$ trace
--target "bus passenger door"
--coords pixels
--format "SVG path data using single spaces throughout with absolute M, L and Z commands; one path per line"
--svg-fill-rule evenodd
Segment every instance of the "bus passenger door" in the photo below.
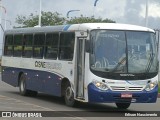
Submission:
M 77 63 L 77 70 L 76 79 L 77 77 L 76 82 L 76 98 L 79 99 L 84 99 L 84 82 L 85 66 L 85 39 L 83 38 L 78 38 L 77 41 L 77 59 L 76 57 L 77 61 L 76 59 Z

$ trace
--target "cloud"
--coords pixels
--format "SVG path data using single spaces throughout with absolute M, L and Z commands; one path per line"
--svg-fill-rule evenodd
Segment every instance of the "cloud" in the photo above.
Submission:
M 160 23 L 159 25 L 160 17 L 149 17 L 148 20 L 148 26 L 154 29 L 160 29 Z
M 149 6 L 148 11 L 148 15 L 151 17 L 160 17 L 159 10 L 160 12 L 160 5 L 156 3 L 151 3 Z M 146 13 L 145 8 L 147 6 L 143 5 L 141 7 L 142 9 L 140 13 L 140 16 L 145 17 L 145 11 Z
M 116 19 L 118 17 L 122 17 L 124 14 L 124 8 L 126 4 L 126 0 L 121 0 L 117 5 L 117 0 L 108 0 L 106 1 L 102 0 L 104 1 L 99 1 L 97 4 L 95 12 L 95 16 L 98 17 L 107 18 Z
M 143 22 L 142 23 L 143 20 L 141 16 L 139 16 L 139 12 L 141 11 L 141 5 L 145 3 L 143 2 L 146 0 L 127 0 L 126 3 L 124 10 L 124 16 L 118 20 L 123 23 L 133 24 L 140 25 L 144 25 L 142 24 Z
M 62 16 L 66 17 L 66 15 L 69 10 L 76 9 L 80 10 L 80 12 L 76 12 L 70 13 L 69 17 L 78 17 L 81 15 L 91 17 L 94 13 L 95 17 L 108 18 L 115 20 L 116 22 L 134 24 L 140 25 L 144 26 L 145 6 L 146 0 L 119 0 L 121 1 L 113 0 L 98 0 L 97 5 L 94 9 L 94 1 L 96 0 L 60 0 L 62 1 L 56 0 L 42 0 L 42 10 L 44 11 L 59 12 Z M 11 20 L 13 25 L 15 24 L 15 18 L 19 15 L 24 15 L 28 16 L 31 13 L 38 14 L 39 12 L 39 0 L 2 0 L 3 5 L 7 8 L 7 19 Z M 160 24 L 158 22 L 160 15 L 158 11 L 160 11 L 160 1 L 158 0 L 150 0 L 150 2 L 149 17 L 153 17 L 148 20 L 152 23 L 148 23 L 152 28 L 152 24 L 154 24 L 153 27 L 156 24 Z M 150 20 L 154 18 L 155 23 L 153 23 Z M 9 28 L 9 24 L 7 24 L 8 26 Z
M 67 12 L 70 10 L 77 9 L 81 11 L 79 12 L 70 13 L 69 17 L 78 17 L 81 15 L 91 17 L 94 13 L 95 17 L 100 17 L 104 19 L 107 18 L 112 19 L 117 22 L 119 23 L 123 23 L 134 24 L 144 26 L 145 24 L 145 8 L 146 0 L 98 0 L 97 5 L 94 9 L 94 1 L 96 0 L 42 0 L 42 10 L 45 11 L 57 12 L 61 14 L 62 16 L 66 17 Z M 38 14 L 39 12 L 39 0 L 2 0 L 3 7 L 4 6 L 5 6 L 7 10 L 7 14 L 6 19 L 10 20 L 11 21 L 13 26 L 15 26 L 15 20 L 18 14 L 19 15 L 23 15 L 27 16 L 31 13 Z M 160 7 L 160 0 L 149 0 L 149 12 L 148 23 L 148 27 L 153 28 L 160 28 L 160 23 L 159 25 L 160 17 L 160 13 L 159 15 Z M 7 28 L 10 28 L 10 25 L 8 21 L 7 24 Z M 2 14 L 2 18 L 4 18 L 4 11 Z M 4 19 L 2 22 L 3 28 L 4 26 Z M 0 34 L 0 39 L 2 39 L 2 34 Z
M 3 6 L 5 6 L 7 10 L 7 14 L 6 19 L 10 20 L 12 21 L 12 25 L 15 25 L 15 19 L 17 16 L 18 15 L 29 15 L 31 13 L 37 13 L 35 12 L 39 10 L 39 5 L 36 3 L 40 0 L 3 0 L 2 2 Z M 4 15 L 3 16 L 4 18 Z
M 124 12 L 124 16 L 119 18 L 117 17 L 118 22 L 124 23 L 133 24 L 144 26 L 145 26 L 145 20 L 146 4 L 146 0 L 127 0 L 126 3 L 125 9 Z M 158 28 L 160 27 L 159 23 L 158 25 L 160 19 L 160 15 L 158 11 L 160 11 L 160 1 L 158 0 L 152 0 L 152 1 L 150 0 L 149 3 L 148 21 L 148 27 L 155 29 L 153 28 Z

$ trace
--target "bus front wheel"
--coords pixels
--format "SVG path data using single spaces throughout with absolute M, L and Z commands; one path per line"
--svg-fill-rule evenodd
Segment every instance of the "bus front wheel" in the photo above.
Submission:
M 75 104 L 74 94 L 72 89 L 69 83 L 67 83 L 65 89 L 64 97 L 65 101 L 65 104 L 68 106 L 73 107 Z
M 129 108 L 129 107 L 131 103 L 116 103 L 116 106 L 120 109 L 125 109 Z
M 35 91 L 27 90 L 26 87 L 26 78 L 24 74 L 23 73 L 20 77 L 19 86 L 19 91 L 21 95 L 26 96 L 36 96 L 37 94 L 37 92 Z

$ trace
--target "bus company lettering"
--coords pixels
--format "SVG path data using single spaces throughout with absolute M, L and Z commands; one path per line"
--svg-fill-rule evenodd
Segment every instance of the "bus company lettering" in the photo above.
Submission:
M 45 66 L 45 62 L 37 61 L 35 61 L 35 67 L 43 68 L 47 68 Z
M 60 63 L 53 63 L 40 61 L 35 61 L 35 67 L 41 68 L 52 69 L 61 70 L 62 68 L 62 64 Z

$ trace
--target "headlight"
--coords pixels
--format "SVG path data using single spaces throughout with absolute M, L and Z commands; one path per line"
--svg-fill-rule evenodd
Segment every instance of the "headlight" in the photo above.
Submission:
M 105 83 L 94 80 L 92 83 L 98 88 L 102 90 L 108 90 L 109 89 L 107 85 Z
M 158 81 L 153 81 L 155 82 L 151 82 L 147 84 L 145 89 L 146 91 L 150 91 L 154 89 L 158 83 L 156 82 Z

